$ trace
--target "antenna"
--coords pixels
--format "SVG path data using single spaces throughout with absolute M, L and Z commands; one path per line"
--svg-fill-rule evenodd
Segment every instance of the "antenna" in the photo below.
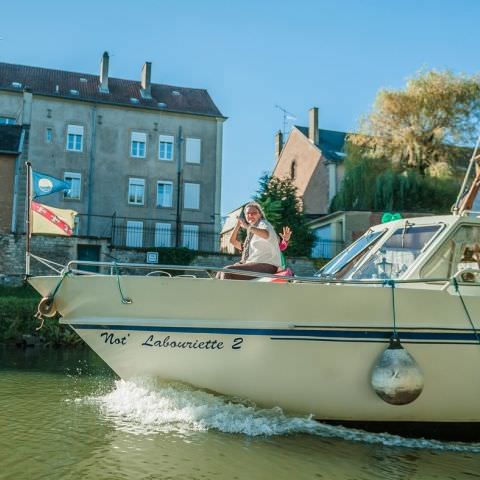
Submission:
M 283 135 L 285 138 L 287 120 L 296 120 L 296 116 L 292 113 L 286 110 L 286 109 L 279 105 L 275 105 L 275 107 L 281 111 L 282 111 L 283 115 Z

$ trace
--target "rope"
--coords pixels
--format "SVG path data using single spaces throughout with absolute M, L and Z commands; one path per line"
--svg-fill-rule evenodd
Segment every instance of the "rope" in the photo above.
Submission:
M 71 273 L 68 271 L 64 271 L 60 279 L 55 287 L 52 291 L 46 298 L 49 299 L 53 306 L 53 304 L 55 296 L 59 289 L 65 277 Z M 40 306 L 35 316 L 41 323 L 39 324 L 41 325 L 36 328 L 36 331 L 39 331 L 44 325 L 45 319 L 45 315 L 43 315 L 40 311 Z M 40 303 L 44 300 L 42 298 L 42 300 Z
M 398 345 L 400 344 L 400 340 L 397 332 L 396 323 L 396 319 L 395 296 L 395 281 L 392 279 L 388 279 L 390 280 L 386 280 L 384 284 L 391 287 L 392 299 L 392 306 L 393 328 L 393 334 L 391 339 L 390 340 L 391 346 Z
M 131 299 L 124 296 L 123 292 L 121 287 L 119 270 L 116 262 L 113 262 L 116 274 L 117 281 L 117 285 L 120 293 L 122 304 L 131 304 L 132 302 L 132 300 Z
M 466 305 L 462 295 L 460 291 L 458 282 L 455 276 L 452 280 L 456 291 L 458 294 L 462 304 L 464 310 L 469 321 L 473 331 L 476 339 L 479 344 L 480 344 L 480 337 L 476 328 L 473 322 Z

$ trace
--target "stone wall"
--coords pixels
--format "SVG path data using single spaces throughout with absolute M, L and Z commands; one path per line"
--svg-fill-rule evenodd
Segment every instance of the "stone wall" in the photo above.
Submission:
M 65 265 L 71 260 L 78 259 L 78 245 L 98 245 L 100 249 L 100 261 L 110 262 L 115 261 L 119 263 L 146 263 L 146 253 L 133 249 L 119 249 L 111 248 L 107 239 L 87 237 L 37 236 L 32 236 L 31 252 L 37 256 L 47 259 L 60 265 Z M 0 284 L 20 284 L 23 278 L 25 270 L 25 235 L 0 234 Z M 239 260 L 238 256 L 215 254 L 199 254 L 191 264 L 195 266 L 220 267 L 232 264 Z M 316 269 L 312 261 L 307 258 L 287 258 L 287 265 L 299 276 L 311 276 Z M 54 273 L 51 269 L 32 258 L 31 263 L 31 275 L 50 275 Z

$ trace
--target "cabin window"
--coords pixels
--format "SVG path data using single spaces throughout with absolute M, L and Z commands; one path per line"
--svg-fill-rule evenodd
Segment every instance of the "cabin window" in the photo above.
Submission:
M 320 277 L 335 278 L 343 278 L 359 264 L 360 259 L 364 258 L 366 255 L 387 230 L 386 229 L 379 231 L 368 231 L 354 243 L 322 268 L 316 275 Z
M 423 278 L 432 278 L 447 279 L 464 269 L 480 269 L 480 226 L 472 225 L 463 225 L 456 230 L 433 255 L 427 262 L 421 270 L 420 275 Z M 467 273 L 460 275 L 459 279 L 466 282 L 479 281 L 479 275 L 475 273 Z
M 410 267 L 426 246 L 440 230 L 444 224 L 428 225 L 415 225 L 406 221 L 404 226 L 395 230 L 393 233 L 377 251 L 356 271 L 352 277 L 354 279 L 396 279 L 401 277 Z

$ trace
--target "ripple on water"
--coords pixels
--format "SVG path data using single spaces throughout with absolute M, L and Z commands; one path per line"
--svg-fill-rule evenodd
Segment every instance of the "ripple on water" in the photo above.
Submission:
M 176 433 L 187 435 L 193 432 L 215 430 L 225 433 L 243 434 L 250 437 L 265 436 L 282 436 L 296 434 L 305 434 L 371 444 L 381 444 L 387 446 L 446 451 L 480 453 L 480 444 L 469 444 L 420 439 L 409 439 L 384 433 L 376 434 L 349 428 L 324 424 L 316 421 L 309 417 L 301 417 L 286 415 L 280 408 L 262 409 L 225 397 L 194 389 L 185 385 L 177 384 L 155 383 L 144 381 L 129 381 L 117 380 L 113 390 L 105 394 L 78 399 L 77 401 L 97 404 L 100 408 L 103 416 L 112 422 L 119 429 L 133 434 Z

